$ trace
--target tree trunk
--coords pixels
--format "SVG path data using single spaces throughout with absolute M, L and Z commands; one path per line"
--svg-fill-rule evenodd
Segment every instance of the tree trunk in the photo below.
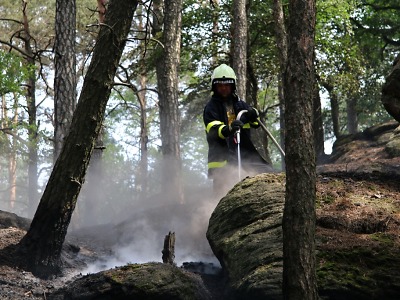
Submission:
M 251 64 L 247 62 L 247 72 L 248 76 L 246 94 L 247 92 L 247 101 L 251 106 L 255 107 L 259 110 L 260 114 L 260 119 L 264 124 L 266 120 L 266 115 L 259 109 L 258 100 L 257 102 L 258 86 L 257 79 L 255 75 L 254 70 Z M 252 140 L 258 151 L 261 156 L 268 162 L 272 164 L 268 147 L 269 142 L 267 134 L 262 130 L 258 130 L 252 129 L 251 136 L 252 136 Z
M 324 131 L 323 126 L 322 113 L 321 100 L 319 94 L 319 86 L 316 78 L 314 82 L 313 97 L 313 120 L 314 142 L 315 150 L 317 161 L 323 160 L 325 155 L 324 148 Z
M 12 138 L 11 149 L 10 153 L 9 166 L 9 175 L 10 191 L 9 195 L 10 211 L 13 211 L 16 200 L 16 196 L 17 178 L 16 174 L 17 166 L 17 137 L 16 139 L 17 134 L 16 129 L 11 129 L 16 132 L 14 132 L 15 136 L 13 134 Z M 14 107 L 13 105 L 14 116 L 12 122 L 13 125 L 12 128 L 17 128 L 18 118 L 18 98 L 16 94 L 14 94 Z
M 56 0 L 56 7 L 55 34 L 55 42 L 54 46 L 55 60 L 54 95 L 54 108 L 55 112 L 54 121 L 54 161 L 56 160 L 61 150 L 65 138 L 68 132 L 72 119 L 76 104 L 76 69 L 75 41 L 76 33 L 76 4 L 75 0 Z
M 286 188 L 285 205 L 283 219 L 283 291 L 284 299 L 299 299 L 310 300 L 318 298 L 316 284 L 315 261 L 315 228 L 316 214 L 315 210 L 316 192 L 316 172 L 313 127 L 314 71 L 314 53 L 315 19 L 316 12 L 315 5 L 315 0 L 290 0 L 289 7 L 288 63 L 284 79 L 286 117 L 285 121 L 286 129 L 286 137 L 285 141 L 286 149 Z
M 34 75 L 31 75 L 27 82 L 27 93 L 26 93 L 28 117 L 29 121 L 28 134 L 29 143 L 28 141 L 28 215 L 32 214 L 36 208 L 38 196 L 38 161 L 37 136 L 38 132 L 37 123 L 35 90 L 36 92 L 36 79 Z M 31 39 L 29 24 L 27 13 L 27 8 L 28 2 L 22 2 L 23 22 L 24 29 L 22 37 L 26 54 L 26 61 L 27 65 L 34 65 L 35 63 L 34 58 L 35 56 L 32 50 Z
M 358 123 L 357 104 L 357 100 L 354 96 L 350 95 L 349 94 L 349 98 L 346 102 L 347 123 L 347 129 L 349 134 L 354 134 L 358 132 Z
M 160 122 L 160 127 L 162 146 L 163 161 L 162 170 L 162 191 L 168 199 L 184 203 L 181 173 L 180 136 L 180 115 L 178 105 L 178 70 L 180 59 L 181 20 L 182 0 L 175 1 L 165 1 L 164 6 L 165 6 L 163 20 L 164 27 L 163 32 L 163 54 L 157 64 L 156 70 L 157 74 L 157 83 L 159 94 Z
M 246 99 L 246 85 L 247 63 L 247 43 L 248 43 L 246 7 L 246 0 L 233 0 L 233 7 L 234 10 L 233 15 L 233 25 L 234 23 L 233 32 L 233 68 L 235 71 L 237 78 L 236 84 L 237 90 L 237 95 L 242 99 Z
M 212 34 L 211 45 L 210 43 L 212 66 L 216 65 L 218 61 L 218 56 L 219 48 L 218 44 L 219 38 L 218 34 L 219 32 L 219 12 L 218 12 L 220 8 L 219 5 L 219 0 L 214 0 L 213 2 L 212 19 L 213 25 Z
M 51 274 L 59 273 L 61 266 L 61 250 L 67 231 L 86 172 L 96 139 L 100 131 L 104 116 L 106 106 L 110 93 L 117 67 L 123 51 L 134 13 L 138 1 L 112 0 L 109 5 L 105 20 L 106 26 L 101 27 L 90 65 L 84 81 L 78 105 L 73 117 L 70 130 L 60 154 L 56 162 L 37 210 L 27 233 L 18 245 L 18 250 L 25 254 L 26 260 L 20 266 L 31 271 L 37 276 L 46 277 Z
M 285 98 L 283 86 L 283 82 L 284 74 L 287 64 L 288 49 L 287 40 L 287 32 L 285 24 L 285 17 L 283 7 L 281 0 L 274 0 L 273 7 L 273 14 L 275 25 L 275 39 L 277 44 L 278 50 L 279 64 L 278 87 L 279 106 L 280 118 L 280 134 L 281 148 L 285 149 L 284 141 L 285 139 L 285 108 L 284 104 L 285 102 Z M 285 167 L 284 157 L 282 157 L 282 169 L 286 168 Z
M 142 199 L 147 196 L 148 190 L 148 128 L 146 111 L 147 107 L 146 90 L 147 82 L 147 78 L 146 61 L 144 55 L 140 54 L 138 65 L 139 65 L 139 77 L 140 89 L 138 92 L 138 97 L 140 109 L 140 158 L 138 172 L 136 175 L 137 181 L 136 187 L 140 194 L 139 198 Z M 142 14 L 139 14 L 139 26 L 138 30 L 141 31 L 145 29 L 143 22 Z M 145 42 L 142 42 L 143 46 L 146 47 Z
M 399 85 L 400 79 L 400 53 L 393 64 L 393 68 L 390 73 L 386 78 L 385 83 L 382 88 L 382 96 L 381 100 L 386 110 L 396 121 L 400 122 L 400 83 Z
M 339 110 L 339 102 L 336 94 L 333 90 L 333 85 L 332 85 L 327 82 L 321 82 L 322 86 L 326 89 L 329 95 L 331 108 L 331 116 L 334 136 L 337 138 L 340 136 L 340 131 Z

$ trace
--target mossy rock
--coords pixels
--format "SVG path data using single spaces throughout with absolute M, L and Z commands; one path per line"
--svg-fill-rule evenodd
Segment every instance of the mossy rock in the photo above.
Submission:
M 398 207 L 386 205 L 395 201 L 396 194 L 387 192 L 373 181 L 370 184 L 344 178 L 318 178 L 324 182 L 324 191 L 337 192 L 327 204 L 320 191 L 317 203 L 320 210 L 332 205 L 338 208 L 332 216 L 332 221 L 340 225 L 340 219 L 345 221 L 340 228 L 333 227 L 325 228 L 321 219 L 316 234 L 316 265 L 318 293 L 322 299 L 397 299 L 400 293 L 400 257 L 398 250 L 398 234 L 378 231 L 387 229 L 388 225 L 396 227 L 398 220 L 393 218 L 398 214 Z M 237 184 L 219 203 L 210 218 L 207 237 L 214 253 L 219 260 L 227 276 L 227 299 L 234 300 L 282 299 L 283 241 L 282 220 L 285 197 L 285 174 L 261 174 L 254 177 L 248 178 Z M 345 219 L 347 206 L 353 210 L 354 219 Z M 369 226 L 382 219 L 386 226 L 373 226 L 374 230 L 369 230 Z M 368 233 L 359 233 L 360 219 L 364 228 L 368 228 Z M 374 198 L 380 192 L 384 193 L 388 197 Z M 352 226 L 358 230 L 348 230 Z M 366 198 L 365 203 L 359 200 Z M 366 193 L 374 197 L 366 197 Z M 334 211 L 328 210 L 327 215 Z M 339 221 L 335 221 L 335 215 Z
M 400 126 L 396 128 L 391 135 L 389 140 L 385 147 L 385 151 L 392 157 L 399 157 L 400 155 Z
M 283 254 L 282 249 L 282 221 L 285 187 L 285 176 L 281 174 L 262 174 L 244 180 L 238 184 L 219 202 L 210 219 L 207 236 L 212 249 L 226 271 L 229 279 L 229 299 L 281 299 L 282 271 Z
M 60 300 L 92 300 L 121 300 L 125 299 L 148 300 L 206 300 L 211 299 L 209 292 L 204 286 L 202 282 L 195 274 L 187 272 L 175 266 L 169 264 L 155 263 L 148 263 L 146 264 L 132 264 L 101 272 L 94 274 L 87 275 L 74 281 L 66 287 L 55 292 L 49 295 L 47 299 Z

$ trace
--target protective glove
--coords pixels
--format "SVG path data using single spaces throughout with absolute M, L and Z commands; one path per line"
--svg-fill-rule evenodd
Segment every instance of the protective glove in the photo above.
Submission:
M 259 116 L 258 112 L 255 108 L 251 107 L 247 110 L 246 116 L 249 122 L 253 122 L 257 121 L 257 119 Z
M 233 133 L 241 129 L 244 125 L 245 124 L 241 121 L 239 120 L 236 120 L 232 121 L 232 122 L 230 126 L 231 130 L 229 130 Z

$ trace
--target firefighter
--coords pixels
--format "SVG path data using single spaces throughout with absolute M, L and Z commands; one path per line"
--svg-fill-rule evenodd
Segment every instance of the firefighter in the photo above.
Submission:
M 250 132 L 250 128 L 258 128 L 260 125 L 258 121 L 258 111 L 239 98 L 236 94 L 236 76 L 234 70 L 226 64 L 222 64 L 213 71 L 211 79 L 212 94 L 211 98 L 207 103 L 204 109 L 203 118 L 206 129 L 206 134 L 208 145 L 208 177 L 213 180 L 214 191 L 220 190 L 224 192 L 235 180 L 228 180 L 233 177 L 237 181 L 238 177 L 231 174 L 237 166 L 239 158 L 246 175 L 253 175 L 259 173 L 272 171 L 271 165 L 266 162 L 256 149 L 251 140 Z M 235 133 L 240 130 L 240 157 L 238 157 L 238 147 Z M 241 114 L 241 119 L 236 119 L 242 109 L 248 111 Z

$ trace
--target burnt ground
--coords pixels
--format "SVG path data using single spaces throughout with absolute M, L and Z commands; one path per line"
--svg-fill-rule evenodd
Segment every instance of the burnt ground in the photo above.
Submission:
M 325 250 L 339 251 L 357 249 L 377 249 L 383 244 L 382 239 L 390 240 L 390 248 L 397 253 L 400 246 L 400 187 L 398 183 L 400 178 L 400 158 L 389 158 L 382 147 L 376 145 L 370 141 L 352 141 L 340 157 L 332 164 L 318 166 L 317 198 L 317 248 Z M 20 259 L 7 250 L 9 246 L 17 244 L 25 233 L 26 225 L 25 219 L 21 221 L 18 217 L 2 213 L 0 217 L 0 299 L 47 299 L 47 295 L 67 282 L 80 276 L 79 272 L 85 264 L 105 255 L 109 249 L 104 245 L 96 244 L 96 240 L 89 237 L 83 238 L 73 238 L 65 243 L 64 258 L 68 263 L 64 276 L 47 280 L 43 280 L 35 277 L 30 273 L 16 268 L 14 263 Z M 218 292 L 219 285 L 210 280 L 208 287 L 213 291 Z M 319 264 L 323 264 L 323 258 L 319 258 Z

